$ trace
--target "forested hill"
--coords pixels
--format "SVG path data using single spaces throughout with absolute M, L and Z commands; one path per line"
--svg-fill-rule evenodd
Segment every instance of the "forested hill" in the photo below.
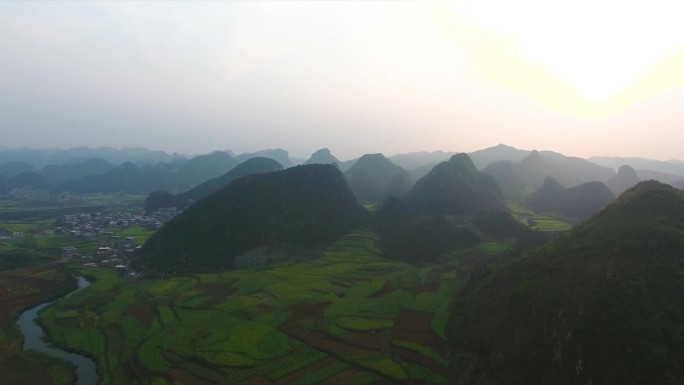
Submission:
M 236 257 L 257 249 L 267 252 L 278 249 L 294 253 L 305 253 L 308 248 L 326 245 L 361 223 L 366 213 L 356 200 L 336 166 L 315 164 L 295 167 L 281 171 L 249 176 L 239 179 L 195 204 L 161 228 L 142 248 L 138 265 L 154 272 L 167 272 L 211 271 L 233 268 Z
M 488 273 L 470 284 L 458 297 L 452 310 L 451 333 L 454 383 L 522 384 L 675 384 L 684 382 L 684 307 L 682 303 L 684 288 L 684 193 L 667 185 L 651 181 L 641 183 L 625 192 L 612 205 L 560 238 L 538 249 L 491 266 Z

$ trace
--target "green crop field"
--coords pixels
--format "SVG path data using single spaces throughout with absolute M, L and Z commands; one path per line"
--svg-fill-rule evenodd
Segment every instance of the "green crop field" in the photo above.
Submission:
M 444 358 L 444 333 L 451 295 L 459 284 L 454 263 L 421 267 L 380 258 L 375 233 L 358 231 L 348 235 L 328 248 L 319 258 L 293 263 L 286 263 L 260 270 L 246 270 L 149 280 L 132 281 L 119 277 L 111 268 L 71 265 L 72 269 L 94 281 L 90 287 L 44 310 L 39 316 L 51 339 L 61 346 L 86 353 L 95 358 L 102 373 L 102 384 L 205 384 L 319 384 L 323 383 L 368 384 L 380 381 L 408 381 L 427 384 L 444 384 L 447 371 Z
M 547 232 L 559 232 L 571 229 L 575 225 L 572 221 L 565 217 L 559 214 L 549 213 L 538 213 L 527 208 L 516 202 L 508 202 L 508 207 L 511 209 L 513 216 L 521 222 L 529 226 L 535 230 Z
M 46 197 L 41 199 L 23 200 L 0 200 L 0 215 L 3 219 L 18 218 L 54 218 L 66 214 L 90 210 L 100 210 L 105 208 L 112 209 L 121 209 L 125 210 L 135 207 L 142 207 L 147 196 L 146 194 L 97 193 L 93 194 L 80 194 L 67 201 L 62 201 L 53 197 Z
M 76 238 L 63 234 L 56 234 L 44 235 L 41 231 L 55 227 L 55 220 L 39 220 L 27 221 L 0 221 L 0 233 L 23 232 L 22 238 L 0 240 L 0 258 L 0 270 L 10 268 L 29 265 L 33 263 L 48 262 L 61 255 L 63 246 L 74 246 L 83 254 L 90 254 L 95 252 L 99 247 L 111 245 L 110 235 L 98 235 L 88 239 Z M 155 231 L 141 227 L 129 227 L 127 228 L 119 228 L 111 230 L 113 234 L 122 237 L 132 237 L 134 242 L 139 245 L 143 244 Z M 22 260 L 15 261 L 6 258 L 13 255 L 21 256 Z

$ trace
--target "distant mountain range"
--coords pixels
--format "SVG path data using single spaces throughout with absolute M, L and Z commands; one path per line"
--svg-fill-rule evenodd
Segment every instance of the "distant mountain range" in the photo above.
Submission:
M 252 158 L 259 157 L 263 157 L 272 159 L 276 161 L 280 164 L 285 168 L 293 167 L 295 164 L 290 157 L 288 152 L 282 149 L 268 149 L 250 153 L 246 153 L 235 156 L 239 163 Z
M 175 195 L 164 191 L 157 191 L 150 194 L 145 202 L 145 207 L 146 211 L 152 211 L 161 208 L 171 207 L 184 208 L 195 202 L 196 202 L 227 186 L 235 180 L 245 176 L 283 170 L 283 166 L 271 158 L 256 157 L 250 158 L 239 164 L 221 176 L 209 180 L 191 189 Z
M 458 152 L 433 151 L 435 152 L 414 152 L 394 155 L 387 158 L 393 162 L 393 163 L 407 170 L 415 169 L 429 165 L 435 165 L 440 162 L 447 160 Z
M 522 150 L 502 144 L 496 146 L 487 148 L 470 153 L 469 154 L 473 162 L 480 171 L 490 164 L 498 161 L 507 160 L 516 163 L 520 162 L 532 152 L 530 151 Z
M 596 181 L 588 182 L 569 188 L 565 188 L 558 183 L 553 177 L 547 177 L 544 182 L 543 186 L 529 196 L 526 201 L 526 205 L 533 210 L 540 212 L 548 212 L 559 213 L 567 217 L 577 219 L 585 219 L 597 213 L 615 200 L 615 196 L 604 183 Z
M 607 157 L 595 156 L 587 159 L 596 164 L 610 167 L 616 170 L 623 165 L 629 165 L 637 170 L 649 170 L 669 174 L 678 175 L 684 179 L 684 161 L 663 161 L 632 157 Z
M 120 191 L 142 193 L 156 190 L 181 191 L 191 188 L 208 180 L 222 175 L 237 165 L 239 161 L 226 152 L 217 152 L 211 154 L 198 156 L 188 160 L 181 160 L 168 163 L 159 163 L 140 167 L 130 162 L 125 163 L 115 167 L 103 174 L 95 175 L 90 175 L 80 180 L 64 182 L 54 187 L 54 191 L 66 191 L 80 193 L 109 192 L 116 192 Z
M 412 152 L 388 157 L 375 153 L 377 170 L 360 171 L 372 165 L 368 158 L 372 154 L 346 161 L 339 160 L 329 149 L 318 150 L 308 160 L 291 157 L 284 149 L 270 149 L 236 155 L 229 151 L 221 151 L 188 159 L 180 155 L 139 148 L 95 148 L 79 147 L 70 149 L 0 149 L 0 175 L 5 177 L 0 192 L 17 187 L 27 187 L 55 191 L 92 192 L 124 192 L 147 193 L 157 190 L 173 192 L 184 191 L 223 174 L 239 163 L 257 157 L 273 159 L 286 168 L 299 164 L 337 164 L 351 184 L 353 190 L 364 201 L 379 202 L 387 196 L 405 194 L 415 182 L 425 176 L 438 164 L 449 159 L 456 152 Z M 636 170 L 638 180 L 652 179 L 679 186 L 684 185 L 684 161 L 659 161 L 637 158 L 616 158 L 594 157 L 589 160 L 568 156 L 549 151 L 527 151 L 502 144 L 473 152 L 468 155 L 477 168 L 493 176 L 504 193 L 539 189 L 545 178 L 551 176 L 566 188 L 592 181 L 608 182 L 617 175 L 615 169 L 626 164 Z M 381 166 L 379 157 L 383 157 L 385 166 Z M 216 153 L 223 155 L 223 160 L 217 159 Z M 362 166 L 353 167 L 362 159 Z M 623 189 L 631 186 L 625 183 Z M 216 161 L 222 164 L 211 164 Z
M 139 147 L 131 148 L 122 148 L 120 149 L 108 147 L 88 148 L 90 147 L 74 147 L 76 148 L 64 149 L 55 148 L 47 149 L 15 148 L 8 148 L 0 149 L 0 164 L 6 163 L 12 161 L 18 161 L 26 163 L 37 169 L 43 168 L 48 165 L 61 165 L 65 163 L 72 163 L 94 158 L 101 158 L 108 162 L 116 165 L 128 162 L 140 164 L 146 164 L 164 162 L 170 162 L 181 159 L 185 159 L 185 157 L 176 153 L 171 154 L 161 151 L 157 151 Z
M 535 189 L 541 187 L 546 177 L 551 176 L 555 178 L 560 184 L 566 187 L 572 187 L 584 183 L 594 181 L 605 181 L 615 175 L 614 171 L 607 167 L 599 166 L 581 158 L 569 157 L 554 152 L 546 151 L 541 152 L 533 151 L 517 164 L 518 171 L 528 186 Z

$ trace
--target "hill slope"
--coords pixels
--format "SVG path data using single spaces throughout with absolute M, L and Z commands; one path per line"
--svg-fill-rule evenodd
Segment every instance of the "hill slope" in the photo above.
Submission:
M 684 284 L 684 193 L 666 185 L 651 181 L 643 182 L 626 192 L 598 215 L 578 226 L 562 237 L 534 251 L 499 263 L 459 295 L 452 311 L 453 316 L 450 326 L 454 383 L 509 384 L 675 384 L 684 382 L 684 307 L 682 303 Z
M 142 249 L 139 263 L 154 271 L 167 272 L 211 271 L 217 269 L 233 268 L 235 257 L 257 248 L 285 248 L 298 250 L 326 244 L 336 239 L 356 225 L 364 214 L 338 169 L 331 165 L 306 165 L 275 172 L 244 177 L 198 202 L 173 219 L 152 236 Z

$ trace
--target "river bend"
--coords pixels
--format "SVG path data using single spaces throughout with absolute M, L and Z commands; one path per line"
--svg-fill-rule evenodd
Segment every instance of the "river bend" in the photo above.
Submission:
M 21 314 L 17 323 L 20 330 L 24 337 L 23 351 L 34 350 L 69 362 L 76 366 L 78 379 L 75 385 L 95 385 L 97 380 L 96 364 L 93 360 L 87 357 L 60 349 L 45 341 L 45 331 L 36 321 L 38 313 L 44 308 L 56 302 L 64 299 L 90 285 L 90 284 L 84 277 L 76 277 L 78 282 L 78 288 L 57 300 L 39 305 L 26 311 Z

